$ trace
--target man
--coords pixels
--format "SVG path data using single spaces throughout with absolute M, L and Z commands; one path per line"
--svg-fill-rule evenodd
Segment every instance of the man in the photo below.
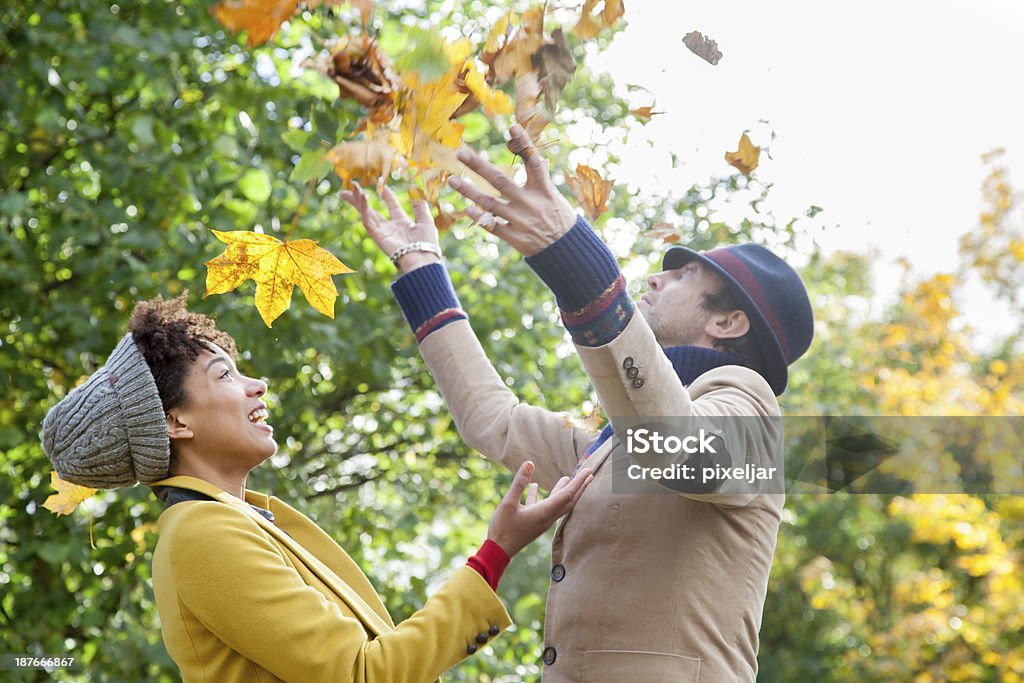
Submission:
M 449 184 L 475 204 L 467 212 L 494 234 L 516 248 L 555 294 L 565 323 L 611 423 L 596 440 L 587 430 L 566 428 L 563 416 L 518 402 L 484 354 L 453 291 L 437 245 L 437 233 L 425 203 L 414 202 L 415 224 L 407 219 L 390 189 L 382 190 L 390 221 L 369 207 L 361 188 L 342 195 L 356 206 L 371 236 L 405 274 L 392 285 L 429 367 L 445 397 L 462 438 L 487 457 L 513 470 L 527 457 L 537 462 L 536 479 L 543 488 L 584 464 L 596 474 L 594 482 L 555 532 L 545 628 L 544 681 L 606 682 L 751 681 L 756 678 L 758 634 L 783 501 L 782 495 L 731 495 L 714 488 L 710 495 L 623 495 L 613 492 L 614 457 L 623 451 L 621 424 L 629 418 L 652 416 L 749 416 L 765 420 L 780 415 L 776 397 L 787 387 L 787 367 L 809 347 L 814 319 L 801 278 L 779 258 L 759 245 L 730 246 L 701 254 L 679 246 L 669 249 L 661 272 L 648 278 L 650 289 L 634 307 L 614 257 L 554 187 L 538 152 L 520 126 L 512 126 L 510 147 L 526 161 L 527 181 L 521 186 L 471 150 L 461 150 L 458 157 L 503 195 L 493 198 L 454 176 Z M 746 434 L 756 453 L 768 452 L 779 435 Z M 746 453 L 732 453 L 732 464 L 741 464 Z

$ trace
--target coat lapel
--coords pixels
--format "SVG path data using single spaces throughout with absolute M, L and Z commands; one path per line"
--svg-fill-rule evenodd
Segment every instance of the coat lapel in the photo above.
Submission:
M 256 521 L 263 529 L 291 551 L 301 561 L 351 609 L 365 626 L 377 637 L 394 629 L 333 571 L 283 530 L 254 510 L 247 504 L 216 486 L 199 478 L 184 476 L 176 476 L 147 484 L 149 486 L 174 486 L 200 492 L 242 511 Z M 246 489 L 247 498 L 252 494 L 267 499 L 266 495 Z M 354 570 L 362 573 L 353 562 Z

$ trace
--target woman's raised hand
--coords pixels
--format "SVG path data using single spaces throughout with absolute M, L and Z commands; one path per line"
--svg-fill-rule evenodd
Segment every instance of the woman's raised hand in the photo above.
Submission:
M 570 511 L 593 479 L 592 471 L 585 469 L 578 471 L 573 478 L 563 477 L 557 482 L 547 499 L 538 501 L 537 484 L 530 484 L 535 465 L 528 460 L 519 469 L 510 488 L 497 508 L 489 525 L 487 538 L 497 543 L 510 558 L 543 533 L 558 519 Z M 525 503 L 521 502 L 523 494 L 529 487 Z
M 424 242 L 438 246 L 438 232 L 427 202 L 423 200 L 414 200 L 412 204 L 415 221 L 411 220 L 405 212 L 393 191 L 386 185 L 378 192 L 388 209 L 389 217 L 387 219 L 369 205 L 367 195 L 358 183 L 353 183 L 354 190 L 343 190 L 340 194 L 341 198 L 353 205 L 359 213 L 368 234 L 382 251 L 389 257 L 401 248 L 416 242 Z M 402 272 L 407 272 L 423 265 L 439 261 L 440 257 L 432 253 L 423 251 L 414 251 L 400 257 L 396 265 Z

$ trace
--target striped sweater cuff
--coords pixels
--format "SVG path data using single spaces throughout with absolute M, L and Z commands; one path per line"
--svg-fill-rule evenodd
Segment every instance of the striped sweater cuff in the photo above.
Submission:
M 430 333 L 454 321 L 468 319 L 461 307 L 446 269 L 440 262 L 418 268 L 402 276 L 392 284 L 392 290 L 418 342 L 422 342 Z
M 625 280 L 613 255 L 581 216 L 568 232 L 542 251 L 526 259 L 527 262 L 555 294 L 566 327 L 577 344 L 583 346 L 600 346 L 608 343 L 620 334 L 632 317 L 634 307 L 625 290 Z

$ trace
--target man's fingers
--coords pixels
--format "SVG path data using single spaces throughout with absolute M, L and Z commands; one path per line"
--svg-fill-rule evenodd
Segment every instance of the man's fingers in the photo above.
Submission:
M 451 176 L 448 181 L 450 186 L 465 197 L 476 204 L 485 211 L 490 212 L 509 219 L 508 212 L 509 208 L 508 203 L 498 198 L 486 194 L 474 186 L 470 182 L 456 176 Z
M 524 159 L 527 173 L 528 182 L 541 180 L 549 177 L 547 164 L 538 151 L 532 139 L 524 128 L 517 123 L 510 126 L 510 140 L 508 144 L 510 151 Z
M 501 194 L 511 197 L 521 195 L 521 188 L 505 173 L 498 167 L 485 159 L 474 150 L 468 147 L 462 147 L 457 153 L 457 158 L 492 185 Z

